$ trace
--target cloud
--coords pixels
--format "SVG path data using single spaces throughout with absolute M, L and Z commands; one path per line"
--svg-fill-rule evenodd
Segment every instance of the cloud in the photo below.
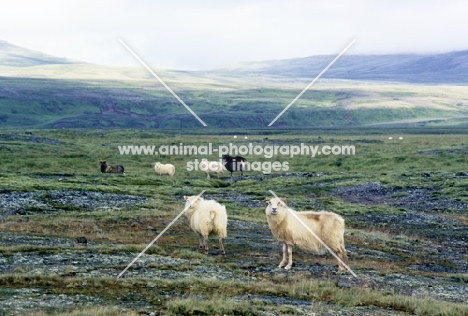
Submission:
M 236 62 L 301 57 L 319 54 L 336 54 L 354 38 L 359 40 L 348 53 L 371 54 L 400 53 L 435 53 L 468 48 L 466 36 L 468 28 L 464 15 L 468 10 L 468 4 L 463 1 L 373 1 L 369 0 L 347 1 L 243 1 L 229 2 L 207 1 L 49 1 L 16 1 L 0 12 L 1 38 L 17 45 L 55 55 L 100 64 L 137 66 L 138 64 L 118 42 L 116 38 L 121 37 L 153 68 L 206 69 Z

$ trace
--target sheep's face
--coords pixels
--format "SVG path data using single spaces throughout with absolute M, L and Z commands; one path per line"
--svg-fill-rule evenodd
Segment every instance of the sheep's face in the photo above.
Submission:
M 268 199 L 264 201 L 267 207 L 266 209 L 267 213 L 267 215 L 276 215 L 278 214 L 278 210 L 280 206 L 285 206 L 285 201 L 278 198 L 271 198 L 273 199 Z
M 109 166 L 107 166 L 105 159 L 104 161 L 100 161 L 100 168 L 102 173 L 103 173 L 107 172 L 107 168 L 108 170 Z
M 155 161 L 154 166 L 156 169 L 160 167 L 159 166 L 162 164 L 158 162 L 156 162 Z

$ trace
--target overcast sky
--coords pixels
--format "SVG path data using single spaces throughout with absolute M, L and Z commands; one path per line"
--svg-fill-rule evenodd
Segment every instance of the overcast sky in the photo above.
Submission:
M 322 54 L 337 54 L 354 39 L 358 40 L 347 53 L 352 54 L 436 53 L 468 49 L 468 0 L 446 0 L 382 1 L 376 0 L 296 1 L 196 1 L 180 0 L 152 1 L 50 1 L 17 1 L 2 1 L 0 13 L 0 38 L 16 45 L 57 56 L 70 58 L 98 64 L 126 66 L 141 66 L 116 39 L 122 38 L 150 67 L 195 70 L 209 69 L 238 62 L 293 58 Z

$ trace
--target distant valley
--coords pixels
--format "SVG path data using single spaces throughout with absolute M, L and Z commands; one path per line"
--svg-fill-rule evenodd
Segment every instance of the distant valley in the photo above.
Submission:
M 0 42 L 0 128 L 128 128 L 151 129 L 191 129 L 204 128 L 170 93 L 143 68 L 124 68 L 100 66 L 52 56 L 22 48 L 5 42 Z M 434 126 L 466 126 L 468 114 L 468 50 L 435 55 L 404 55 L 344 56 L 279 119 L 272 128 L 356 128 L 370 126 L 388 127 L 394 125 L 419 127 Z M 268 124 L 335 56 L 312 56 L 298 59 L 243 63 L 209 71 L 190 72 L 154 69 L 163 79 L 210 128 L 267 128 Z

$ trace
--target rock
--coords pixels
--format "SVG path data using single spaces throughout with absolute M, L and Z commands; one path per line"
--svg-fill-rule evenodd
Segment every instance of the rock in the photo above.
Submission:
M 352 283 L 350 281 L 346 280 L 344 280 L 340 279 L 337 283 L 337 286 L 340 288 L 350 288 L 352 287 Z

